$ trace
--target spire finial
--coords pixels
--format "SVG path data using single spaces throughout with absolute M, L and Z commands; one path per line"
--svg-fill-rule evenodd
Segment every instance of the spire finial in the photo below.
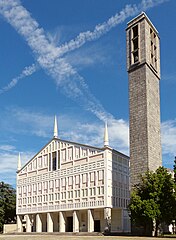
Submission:
M 104 136 L 104 147 L 110 146 L 109 145 L 109 141 L 108 134 L 107 121 L 105 123 Z
M 17 170 L 19 171 L 21 168 L 21 160 L 20 151 L 19 153 L 18 159 L 18 163 Z
M 57 122 L 57 118 L 55 114 L 54 123 L 54 138 L 58 138 L 58 133 Z

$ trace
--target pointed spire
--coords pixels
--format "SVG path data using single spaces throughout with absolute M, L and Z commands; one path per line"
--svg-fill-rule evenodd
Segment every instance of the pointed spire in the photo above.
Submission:
M 21 168 L 21 160 L 20 151 L 19 153 L 18 159 L 18 163 L 17 170 L 19 171 Z
M 54 125 L 54 138 L 58 138 L 58 133 L 57 122 L 57 118 L 55 114 Z
M 105 147 L 109 146 L 109 142 L 108 133 L 107 122 L 105 122 L 104 136 L 104 147 Z

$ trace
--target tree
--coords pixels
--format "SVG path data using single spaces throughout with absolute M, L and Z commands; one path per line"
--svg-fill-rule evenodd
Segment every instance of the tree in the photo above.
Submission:
M 174 178 L 174 188 L 175 200 L 176 198 L 176 157 L 175 155 L 174 166 L 173 164 Z M 176 220 L 176 203 L 175 206 L 174 212 L 175 214 L 174 213 L 175 216 L 173 220 L 174 220 L 173 223 L 173 231 L 175 234 L 176 230 L 175 226 Z
M 168 172 L 164 167 L 160 167 L 154 172 L 146 172 L 145 176 L 141 177 L 141 183 L 134 187 L 131 197 L 131 201 L 128 207 L 131 217 L 133 223 L 142 225 L 146 235 L 146 227 L 151 225 L 151 230 L 153 229 L 155 232 L 155 236 L 157 236 L 159 225 L 162 223 L 170 224 L 174 218 L 175 202 L 175 195 L 173 190 L 174 188 L 174 182 L 171 176 Z
M 176 155 L 175 157 L 174 164 L 173 168 L 174 166 L 174 181 L 176 185 Z
M 9 184 L 5 184 L 4 182 L 0 182 L 0 231 L 2 231 L 3 225 L 3 224 L 7 223 L 11 223 L 16 221 L 16 193 L 15 189 L 10 186 Z
M 1 207 L 1 201 L 0 204 L 0 233 L 2 231 L 4 222 L 4 211 Z

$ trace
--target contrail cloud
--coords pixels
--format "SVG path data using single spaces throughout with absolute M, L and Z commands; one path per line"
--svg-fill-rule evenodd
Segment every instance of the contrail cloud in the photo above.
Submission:
M 124 9 L 123 9 L 118 13 L 111 17 L 105 22 L 101 24 L 96 25 L 93 31 L 92 32 L 90 31 L 82 32 L 74 39 L 73 39 L 57 48 L 57 53 L 54 57 L 60 57 L 69 52 L 79 48 L 85 44 L 87 42 L 93 41 L 96 40 L 108 32 L 119 24 L 125 21 L 128 17 L 133 16 L 137 14 L 142 11 L 145 11 L 162 3 L 169 0 L 143 0 L 140 4 L 136 5 L 137 4 L 131 5 L 126 5 Z M 9 90 L 17 84 L 19 80 L 34 73 L 36 70 L 37 72 L 38 67 L 36 67 L 36 69 L 34 64 L 31 66 L 27 68 L 32 69 L 31 74 L 27 75 L 20 74 L 20 76 L 12 80 L 8 85 L 1 89 L 0 90 L 0 94 L 5 92 Z M 1 1 L 2 10 L 3 12 L 3 7 L 9 8 L 7 7 L 11 5 L 11 7 L 17 7 L 17 2 L 19 6 L 19 11 L 20 9 L 20 1 L 15 1 L 13 5 L 12 2 L 14 1 L 6 1 L 7 3 L 6 5 L 4 0 Z M 30 22 L 29 23 L 28 27 L 30 28 L 31 27 L 38 26 L 37 22 L 35 20 Z M 19 16 L 18 20 L 22 20 Z
M 141 4 L 135 5 L 137 4 L 131 5 L 126 5 L 124 9 L 123 9 L 118 13 L 111 17 L 105 22 L 101 24 L 96 25 L 93 31 L 88 31 L 80 33 L 75 39 L 73 39 L 67 43 L 65 43 L 59 47 L 61 56 L 62 55 L 75 49 L 79 48 L 85 44 L 87 42 L 88 42 L 96 40 L 102 36 L 107 33 L 113 28 L 117 26 L 119 24 L 123 22 L 128 18 L 140 13 L 142 11 L 147 11 L 147 10 L 165 2 L 169 0 L 142 0 Z
M 111 114 L 106 111 L 98 100 L 91 93 L 83 77 L 81 77 L 73 67 L 62 57 L 64 54 L 82 46 L 88 41 L 92 41 L 98 39 L 120 23 L 124 21 L 127 17 L 136 15 L 138 13 L 142 10 L 146 10 L 166 1 L 163 0 L 144 0 L 138 5 L 128 5 L 119 13 L 109 19 L 104 23 L 96 26 L 93 32 L 88 31 L 80 34 L 73 40 L 59 47 L 56 47 L 51 44 L 46 36 L 44 31 L 35 20 L 31 16 L 29 12 L 22 6 L 20 1 L 16 0 L 0 0 L 0 13 L 13 28 L 24 38 L 34 54 L 36 61 L 45 72 L 55 80 L 57 87 L 61 88 L 65 95 L 68 96 L 85 109 L 91 112 L 102 121 L 108 121 L 110 125 L 114 127 L 116 130 L 124 128 L 125 135 L 119 136 L 122 141 L 127 141 L 123 139 L 128 139 L 128 123 L 120 119 L 116 120 Z M 12 80 L 10 84 L 1 91 L 6 91 L 13 87 L 21 79 L 27 75 L 28 71 L 25 71 L 18 77 Z M 36 72 L 35 65 L 30 69 L 29 73 Z
M 5 1 L 1 0 L 0 3 L 0 12 L 4 17 L 16 30 L 20 35 L 22 35 L 32 50 L 40 67 L 50 76 L 55 80 L 57 86 L 61 88 L 65 95 L 71 97 L 75 101 L 80 104 L 83 108 L 95 114 L 99 119 L 103 120 L 112 117 L 111 114 L 107 113 L 102 106 L 95 97 L 91 94 L 89 89 L 83 78 L 80 76 L 74 68 L 62 58 L 58 57 L 59 52 L 59 48 L 56 47 L 50 44 L 45 34 L 43 29 L 39 27 L 38 23 L 31 17 L 29 12 L 21 5 L 20 1 L 8 0 Z M 6 90 L 13 86 L 17 83 L 17 79 L 14 79 L 10 85 L 6 89 Z
M 31 75 L 38 70 L 38 69 L 37 65 L 33 64 L 31 66 L 27 67 L 25 67 L 21 74 L 17 77 L 12 79 L 12 80 L 9 84 L 4 87 L 0 89 L 0 94 L 6 93 L 5 92 L 10 90 L 11 88 L 15 87 L 15 86 L 19 81 L 20 80 L 26 77 Z

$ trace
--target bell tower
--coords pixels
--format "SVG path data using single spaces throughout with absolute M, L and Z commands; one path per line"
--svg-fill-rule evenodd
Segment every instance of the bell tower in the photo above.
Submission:
M 160 93 L 159 89 L 160 75 L 160 41 L 158 32 L 145 13 L 141 13 L 140 15 L 130 21 L 127 25 L 126 33 L 127 45 L 127 67 L 129 82 L 129 100 L 130 122 L 130 157 L 131 179 L 131 187 L 139 183 L 141 174 L 143 174 L 148 170 L 155 171 L 158 167 L 162 165 L 161 150 L 160 123 Z

